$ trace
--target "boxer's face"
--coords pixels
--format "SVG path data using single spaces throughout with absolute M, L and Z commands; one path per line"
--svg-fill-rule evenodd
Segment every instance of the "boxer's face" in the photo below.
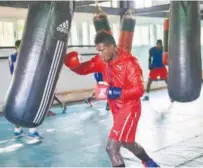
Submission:
M 113 44 L 111 45 L 106 45 L 102 43 L 100 43 L 96 45 L 96 49 L 98 52 L 101 58 L 106 62 L 110 61 L 111 60 L 112 60 L 114 52 L 114 45 Z
M 157 47 L 159 50 L 162 46 L 162 44 L 158 43 L 157 42 Z

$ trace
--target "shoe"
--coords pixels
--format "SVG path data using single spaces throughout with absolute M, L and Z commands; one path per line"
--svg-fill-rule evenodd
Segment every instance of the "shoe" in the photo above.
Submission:
M 142 162 L 142 164 L 143 164 L 145 168 L 160 168 L 160 166 L 151 159 L 146 162 Z
M 91 97 L 89 97 L 85 99 L 85 103 L 87 103 L 91 108 L 92 106 L 91 101 Z
M 149 100 L 149 96 L 143 96 L 145 97 L 141 100 L 145 101 L 148 101 Z
M 14 136 L 15 138 L 19 138 L 25 135 L 22 129 L 20 132 L 14 132 Z
M 28 136 L 28 137 L 32 138 L 41 139 L 44 137 L 40 136 L 38 132 L 30 133 L 29 131 Z

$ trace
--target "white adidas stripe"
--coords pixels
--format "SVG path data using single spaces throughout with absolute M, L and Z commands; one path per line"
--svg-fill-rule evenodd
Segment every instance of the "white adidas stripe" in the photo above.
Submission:
M 64 45 L 64 43 L 59 41 L 58 40 L 57 45 L 55 51 L 54 57 L 51 67 L 49 75 L 47 81 L 45 88 L 45 90 L 40 106 L 39 110 L 38 110 L 39 112 L 36 117 L 34 121 L 35 123 L 39 123 L 43 117 L 44 113 L 46 112 L 45 109 L 47 107 L 48 101 L 48 97 L 50 94 L 52 90 L 52 87 L 51 87 L 54 81 L 54 78 L 56 74 L 56 69 L 58 66 L 60 59 L 60 55 L 62 51 L 62 49 Z
M 43 117 L 43 116 L 46 111 L 45 110 L 48 103 L 48 95 L 49 97 L 52 90 L 52 87 L 55 77 L 57 70 L 58 65 L 60 60 L 61 54 L 63 50 L 64 44 L 65 43 L 61 41 L 57 41 L 57 45 L 56 46 L 54 55 L 50 70 L 47 81 L 45 86 L 45 90 L 43 94 L 42 100 L 41 101 L 40 106 L 34 120 L 32 121 L 37 124 L 38 123 L 40 122 Z
M 65 29 L 66 27 L 66 23 L 64 21 L 63 26 Z
M 47 80 L 50 80 L 48 86 L 47 86 L 48 88 L 47 93 L 45 97 L 45 103 L 44 103 L 42 108 L 42 112 L 39 116 L 37 122 L 38 124 L 42 119 L 43 117 L 46 112 L 47 111 L 45 111 L 48 104 L 49 97 L 51 93 L 53 84 L 56 74 L 58 65 L 59 65 L 60 60 L 64 45 L 64 43 L 63 42 L 59 42 L 59 46 L 56 54 L 57 54 L 55 58 L 57 59 L 53 61 L 56 62 L 53 67 L 52 74 L 50 75 L 50 79 Z
M 68 29 L 69 27 L 69 22 L 67 21 L 65 22 L 63 22 L 63 23 L 59 25 L 59 27 Z
M 48 94 L 46 95 L 45 100 L 47 100 L 43 107 L 42 111 L 44 112 L 40 114 L 40 118 L 39 118 L 37 123 L 39 123 L 42 119 L 44 115 L 47 111 L 46 112 L 46 108 L 48 104 L 49 97 L 51 93 L 53 87 L 52 87 L 53 85 L 57 70 L 60 60 L 61 57 L 60 57 L 63 50 L 63 46 L 64 46 L 62 42 L 60 45 L 59 43 L 59 48 L 57 58 L 56 56 L 57 61 L 56 59 L 56 64 L 55 64 L 53 73 L 54 73 L 52 76 L 51 80 L 50 78 L 50 83 L 52 84 L 48 85 L 50 89 L 48 90 Z
M 69 26 L 69 22 L 67 20 L 66 22 L 66 28 L 70 27 Z
M 43 94 L 42 100 L 41 101 L 40 106 L 33 122 L 36 123 L 38 123 L 35 121 L 37 121 L 41 113 L 43 113 L 42 108 L 44 104 L 44 101 L 46 101 L 45 98 L 46 92 L 47 94 L 47 89 L 50 89 L 48 88 L 49 84 L 49 79 L 52 74 L 53 70 L 54 70 L 53 67 L 55 63 L 55 61 L 57 54 L 56 54 L 58 51 L 58 47 L 59 43 L 57 41 L 57 43 L 53 59 L 49 73 L 47 81 L 45 86 L 45 90 Z

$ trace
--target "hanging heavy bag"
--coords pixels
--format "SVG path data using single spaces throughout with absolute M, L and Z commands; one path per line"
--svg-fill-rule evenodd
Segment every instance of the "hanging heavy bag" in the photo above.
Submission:
M 190 102 L 195 100 L 199 97 L 201 88 L 201 59 L 200 36 L 201 38 L 200 29 L 200 10 L 198 1 L 171 1 L 170 10 L 169 48 L 169 67 L 168 86 L 168 90 L 170 98 L 175 101 L 182 102 Z
M 97 33 L 103 31 L 105 31 L 111 34 L 112 34 L 112 33 L 109 22 L 107 16 L 107 14 L 102 11 L 102 9 L 98 7 L 97 6 L 97 10 L 94 17 L 93 16 L 93 21 L 95 28 L 95 29 Z
M 119 38 L 118 47 L 130 52 L 131 52 L 133 39 L 134 34 L 135 22 L 136 24 L 135 15 L 135 10 L 133 9 L 129 9 L 125 14 L 122 19 L 120 33 Z
M 4 106 L 3 111 L 7 119 L 14 124 L 25 127 L 35 127 L 41 125 L 52 102 L 55 88 L 63 62 L 63 57 L 65 54 L 67 41 L 71 25 L 72 16 L 75 8 L 75 2 L 71 1 L 48 1 L 46 2 L 31 2 L 29 9 L 25 28 L 19 53 L 18 54 L 16 67 L 12 81 L 9 90 L 8 90 Z

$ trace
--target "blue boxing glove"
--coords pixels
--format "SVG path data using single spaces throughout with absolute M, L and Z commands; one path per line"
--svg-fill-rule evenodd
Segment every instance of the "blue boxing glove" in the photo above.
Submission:
M 103 81 L 103 77 L 102 73 L 98 72 L 96 72 L 95 74 L 94 72 L 95 81 L 96 79 L 97 83 Z
M 121 88 L 115 87 L 109 87 L 107 90 L 107 97 L 110 99 L 116 99 L 120 98 L 121 94 Z

